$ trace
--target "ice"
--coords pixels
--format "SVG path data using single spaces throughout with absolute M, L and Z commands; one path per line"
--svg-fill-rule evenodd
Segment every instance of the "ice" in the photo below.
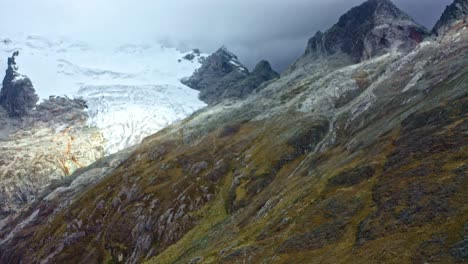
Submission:
M 139 143 L 142 139 L 158 131 L 176 121 L 183 119 L 197 110 L 205 106 L 205 104 L 197 99 L 198 95 L 198 91 L 181 86 L 163 85 L 141 85 L 137 86 L 119 85 L 113 85 L 111 86 L 89 86 L 81 88 L 78 94 L 80 96 L 88 102 L 88 112 L 91 117 L 89 121 L 90 125 L 98 127 L 102 132 L 104 137 L 107 141 L 106 148 L 106 153 L 111 154 Z

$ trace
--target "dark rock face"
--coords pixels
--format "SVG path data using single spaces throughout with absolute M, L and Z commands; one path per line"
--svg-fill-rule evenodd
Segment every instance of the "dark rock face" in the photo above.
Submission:
M 36 106 L 34 110 L 21 118 L 8 118 L 6 111 L 0 107 L 0 221 L 15 213 L 23 207 L 31 203 L 48 184 L 66 177 L 78 169 L 92 163 L 104 155 L 104 142 L 97 128 L 87 126 L 88 114 L 85 110 L 86 104 L 83 100 L 52 96 Z
M 246 78 L 240 82 L 229 89 L 225 91 L 222 97 L 225 98 L 244 98 L 255 91 L 262 84 L 266 82 L 279 77 L 279 74 L 272 69 L 270 63 L 264 60 L 257 64 L 252 73 Z
M 444 34 L 444 33 L 458 22 L 465 24 L 467 23 L 468 11 L 468 0 L 455 0 L 452 4 L 447 7 L 439 20 L 436 24 L 433 29 L 433 33 L 440 35 Z
M 14 59 L 20 54 L 16 51 L 8 60 L 8 68 L 6 72 L 6 75 L 3 81 L 3 86 L 0 92 L 0 105 L 6 109 L 10 117 L 21 117 L 27 115 L 36 105 L 39 99 L 36 93 L 31 81 L 28 77 L 17 72 L 18 68 Z
M 398 8 L 389 0 L 369 0 L 363 4 L 352 9 L 341 17 L 338 23 L 324 33 L 319 31 L 309 41 L 306 51 L 306 55 L 320 57 L 341 53 L 349 55 L 356 63 L 366 59 L 384 54 L 393 49 L 410 50 L 422 41 L 424 37 L 428 34 L 425 28 L 414 22 L 412 18 Z
M 263 83 L 279 76 L 271 67 L 269 63 L 265 61 L 260 62 L 252 73 L 249 73 L 248 69 L 239 62 L 237 56 L 227 50 L 224 46 L 204 60 L 201 67 L 189 78 L 182 81 L 185 85 L 200 91 L 200 99 L 210 104 L 214 104 L 226 98 L 243 98 L 251 93 Z

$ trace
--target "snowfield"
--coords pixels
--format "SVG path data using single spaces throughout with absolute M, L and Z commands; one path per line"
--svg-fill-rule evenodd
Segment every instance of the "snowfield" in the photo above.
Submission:
M 81 97 L 88 102 L 90 118 L 89 125 L 100 127 L 107 142 L 106 152 L 110 154 L 139 143 L 143 138 L 154 133 L 176 121 L 184 118 L 206 105 L 198 97 L 198 92 L 182 84 L 179 80 L 189 76 L 201 66 L 200 61 L 208 55 L 193 53 L 194 60 L 183 59 L 188 53 L 183 53 L 174 48 L 170 48 L 157 44 L 130 44 L 110 46 L 93 45 L 64 38 L 46 38 L 38 36 L 20 36 L 10 37 L 0 36 L 0 72 L 4 73 L 7 67 L 7 59 L 16 49 L 20 53 L 17 61 L 19 72 L 30 77 L 37 92 L 42 100 L 52 95 L 65 95 L 71 97 Z
M 179 86 L 167 85 L 142 85 L 138 86 L 118 85 L 112 85 L 110 86 L 90 86 L 84 87 L 79 90 L 78 95 L 87 99 L 89 113 L 91 117 L 90 121 L 90 125 L 98 127 L 107 141 L 106 153 L 114 153 L 127 147 L 139 143 L 142 139 L 171 124 L 186 117 L 198 109 L 202 108 L 205 104 L 198 100 L 192 100 L 198 96 L 198 91 Z

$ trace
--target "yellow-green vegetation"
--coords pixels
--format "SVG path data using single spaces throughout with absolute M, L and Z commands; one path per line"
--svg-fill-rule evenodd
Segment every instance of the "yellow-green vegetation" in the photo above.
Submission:
M 215 217 L 207 217 L 220 224 L 210 230 L 206 230 L 206 222 L 192 231 L 160 256 L 153 259 L 148 263 L 186 263 L 192 259 L 204 263 L 418 263 L 430 255 L 440 263 L 455 263 L 456 259 L 448 252 L 444 252 L 445 248 L 463 239 L 463 230 L 468 214 L 464 202 L 467 198 L 463 191 L 467 187 L 466 175 L 459 176 L 461 182 L 456 182 L 454 171 L 466 165 L 468 154 L 466 145 L 445 151 L 430 153 L 411 160 L 404 165 L 390 171 L 385 167 L 389 165 L 388 158 L 403 154 L 398 142 L 410 135 L 397 129 L 380 139 L 376 145 L 356 153 L 351 153 L 342 149 L 333 149 L 321 155 L 326 158 L 307 176 L 301 176 L 301 171 L 312 169 L 298 167 L 300 162 L 295 162 L 293 166 L 285 166 L 277 175 L 274 181 L 247 208 L 238 211 L 229 216 L 223 214 L 222 221 Z M 433 213 L 424 211 L 425 203 L 441 200 L 436 189 L 412 202 L 420 205 L 421 212 L 415 211 L 413 220 L 405 222 L 397 217 L 400 213 L 413 205 L 404 201 L 406 197 L 399 198 L 400 204 L 394 206 L 393 216 L 387 216 L 381 221 L 371 222 L 371 229 L 378 233 L 380 229 L 379 224 L 386 225 L 393 221 L 394 227 L 389 226 L 379 237 L 366 236 L 360 233 L 366 220 L 380 214 L 388 205 L 382 204 L 376 197 L 379 185 L 391 190 L 395 188 L 403 194 L 410 184 L 409 179 L 414 183 L 434 181 L 441 186 L 449 186 L 453 183 L 457 190 L 443 206 L 456 208 L 449 218 L 418 218 L 418 214 Z M 346 172 L 363 172 L 355 169 L 368 166 L 375 168 L 370 176 L 361 181 L 344 186 L 332 184 L 332 179 Z M 427 137 L 435 136 L 449 139 L 460 125 L 467 123 L 468 119 L 464 118 L 428 132 Z M 438 173 L 421 175 L 412 180 L 413 176 L 399 176 L 440 160 L 444 163 Z M 276 201 L 268 214 L 261 217 L 257 216 L 267 201 Z M 260 150 L 252 164 L 263 163 L 260 158 L 265 157 Z M 444 236 L 446 245 L 438 245 L 436 235 Z M 245 183 L 235 189 L 236 195 L 246 195 L 242 190 Z M 208 207 L 206 216 L 218 211 L 219 207 Z M 424 248 L 427 243 L 435 243 L 433 253 Z M 324 229 L 322 227 L 334 222 L 342 222 Z M 444 209 L 435 205 L 428 210 Z M 289 177 L 290 173 L 298 168 L 294 177 Z M 378 155 L 368 156 L 377 149 Z M 458 105 L 467 104 L 464 98 Z M 391 195 L 401 195 L 397 191 Z M 227 184 L 223 184 L 225 189 L 229 188 Z M 435 212 L 443 215 L 447 212 Z M 305 160 L 302 155 L 298 160 Z M 305 236 L 310 231 L 310 237 Z M 216 200 L 215 204 L 222 204 Z

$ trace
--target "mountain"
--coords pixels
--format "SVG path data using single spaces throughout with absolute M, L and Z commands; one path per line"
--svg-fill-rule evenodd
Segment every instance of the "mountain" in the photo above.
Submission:
M 110 154 L 139 143 L 142 139 L 187 116 L 206 105 L 198 99 L 198 92 L 182 84 L 180 80 L 191 75 L 201 64 L 206 55 L 197 50 L 183 53 L 173 48 L 164 47 L 157 44 L 106 45 L 98 46 L 65 38 L 58 38 L 38 36 L 14 36 L 0 38 L 0 54 L 4 54 L 5 58 L 15 51 L 19 51 L 20 55 L 17 60 L 22 72 L 27 73 L 40 97 L 45 99 L 52 95 L 75 97 L 80 97 L 88 103 L 90 117 L 88 125 L 100 128 L 106 141 L 105 152 Z M 5 66 L 0 63 L 0 70 Z
M 183 83 L 192 88 L 200 91 L 200 99 L 209 104 L 214 104 L 226 99 L 245 98 L 263 83 L 279 77 L 279 74 L 275 72 L 267 61 L 262 61 L 257 65 L 252 73 L 241 63 L 235 55 L 224 47 L 222 47 L 203 61 L 201 67 L 195 71 L 193 75 L 182 80 Z
M 346 56 L 304 56 L 283 74 L 243 100 L 225 100 L 207 107 L 151 136 L 134 148 L 119 152 L 78 171 L 65 180 L 47 188 L 34 203 L 0 223 L 0 263 L 328 263 L 462 263 L 466 261 L 468 209 L 466 203 L 468 137 L 466 133 L 468 125 L 468 31 L 466 27 L 450 28 L 441 35 L 424 39 L 412 49 L 389 50 L 382 46 L 382 54 L 363 58 L 354 63 Z M 389 2 L 370 0 L 367 5 Z
M 468 0 L 455 0 L 452 4 L 448 6 L 442 15 L 440 19 L 433 28 L 433 32 L 437 34 L 442 35 L 452 27 L 462 27 L 467 25 L 466 17 L 468 16 Z
M 306 55 L 316 57 L 334 55 L 339 56 L 348 55 L 353 62 L 357 62 L 381 55 L 393 50 L 403 50 L 407 51 L 412 49 L 420 43 L 428 34 L 427 30 L 418 24 L 410 17 L 396 6 L 389 0 L 370 0 L 359 6 L 353 8 L 348 12 L 342 16 L 336 24 L 324 33 L 320 31 L 315 34 L 309 41 L 306 51 Z

